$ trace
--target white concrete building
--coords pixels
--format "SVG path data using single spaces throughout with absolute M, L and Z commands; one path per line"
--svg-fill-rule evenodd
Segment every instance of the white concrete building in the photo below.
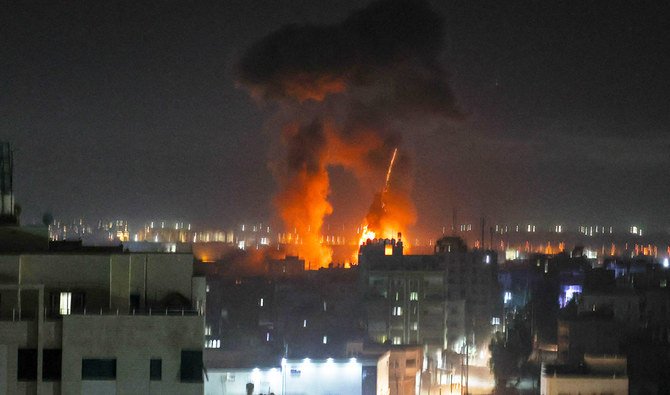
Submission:
M 600 395 L 628 395 L 629 382 L 626 372 L 626 365 L 627 361 L 625 357 L 609 356 L 600 356 L 584 355 L 584 365 L 577 368 L 566 366 L 553 366 L 543 365 L 541 379 L 541 395 L 595 394 Z
M 364 363 L 356 358 L 346 359 L 340 359 L 312 360 L 308 358 L 297 360 L 282 360 L 280 366 L 260 368 L 226 368 L 208 369 L 205 390 L 205 395 L 246 395 L 246 384 L 253 383 L 253 394 L 296 395 L 302 394 L 319 395 L 363 395 L 363 385 Z
M 192 254 L 136 254 L 101 250 L 97 252 L 44 253 L 0 255 L 0 394 L 202 394 L 204 390 L 202 375 L 202 353 L 204 342 L 204 319 L 205 279 L 193 277 Z
M 379 358 L 377 364 L 377 395 L 412 395 L 421 394 L 422 387 L 430 388 L 430 383 L 421 383 L 421 376 L 423 364 L 423 352 L 422 347 L 406 347 L 402 348 L 396 348 L 388 351 Z

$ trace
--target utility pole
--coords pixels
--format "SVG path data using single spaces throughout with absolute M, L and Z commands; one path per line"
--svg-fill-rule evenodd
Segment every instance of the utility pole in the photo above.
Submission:
M 460 394 L 463 395 L 464 387 L 464 381 L 465 363 L 465 358 L 463 354 L 461 354 L 461 361 L 460 380 Z M 464 345 L 461 349 L 462 352 L 465 345 Z M 466 344 L 467 342 L 467 336 L 466 338 Z
M 485 249 L 485 225 L 486 221 L 484 216 L 482 216 L 481 219 L 481 245 L 480 247 L 482 251 Z
M 492 250 L 494 250 L 494 246 L 493 241 L 494 229 L 492 225 L 489 229 L 490 231 L 490 239 L 489 248 Z
M 466 354 L 465 377 L 465 394 L 467 395 L 469 392 L 469 346 L 470 342 L 468 340 L 468 336 L 466 335 Z M 475 321 L 473 317 L 472 324 L 472 341 L 474 347 L 475 345 L 475 334 L 474 329 Z

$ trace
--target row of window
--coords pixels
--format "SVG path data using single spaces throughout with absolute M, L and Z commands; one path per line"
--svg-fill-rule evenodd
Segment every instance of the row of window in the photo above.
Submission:
M 113 358 L 104 359 L 86 358 L 82 360 L 81 380 L 116 380 L 117 360 Z M 180 378 L 182 382 L 201 382 L 203 368 L 202 351 L 183 350 L 181 353 Z M 18 349 L 17 366 L 17 381 L 37 381 L 37 349 Z M 60 381 L 62 372 L 61 366 L 62 362 L 62 349 L 43 349 L 42 381 Z M 149 379 L 153 381 L 162 381 L 162 359 L 152 358 L 149 362 Z
M 221 341 L 218 339 L 210 339 L 205 342 L 205 348 L 220 348 L 221 346 Z
M 400 306 L 394 306 L 392 309 L 392 315 L 395 316 L 402 316 L 403 314 L 403 308 Z M 417 306 L 410 306 L 410 311 L 411 315 L 416 315 L 418 314 L 418 310 Z M 424 310 L 424 314 L 428 314 L 428 310 Z

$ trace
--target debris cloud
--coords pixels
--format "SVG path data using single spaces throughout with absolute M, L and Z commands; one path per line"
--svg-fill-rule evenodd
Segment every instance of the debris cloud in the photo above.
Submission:
M 251 46 L 238 62 L 236 70 L 238 82 L 249 90 L 250 94 L 261 101 L 278 104 L 277 108 L 289 121 L 279 126 L 287 154 L 281 170 L 277 172 L 280 190 L 274 200 L 287 229 L 296 231 L 302 236 L 301 254 L 312 267 L 324 267 L 330 263 L 332 252 L 320 243 L 321 229 L 325 217 L 334 211 L 328 200 L 330 189 L 328 170 L 329 166 L 341 166 L 349 170 L 360 180 L 383 179 L 389 158 L 394 157 L 394 174 L 380 187 L 387 191 L 376 197 L 366 220 L 368 226 L 381 236 L 388 230 L 402 232 L 416 220 L 416 211 L 412 202 L 408 155 L 401 149 L 396 159 L 395 151 L 404 138 L 412 138 L 417 132 L 410 121 L 419 116 L 435 116 L 454 120 L 462 117 L 441 60 L 444 41 L 444 21 L 425 1 L 386 0 L 375 2 L 351 15 L 340 23 L 331 25 L 295 24 L 286 26 L 270 34 Z

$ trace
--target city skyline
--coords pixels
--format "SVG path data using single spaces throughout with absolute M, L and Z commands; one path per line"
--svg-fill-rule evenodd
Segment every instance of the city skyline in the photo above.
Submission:
M 7 76 L 2 96 L 3 136 L 15 149 L 15 193 L 26 223 L 39 222 L 44 211 L 59 217 L 121 217 L 132 219 L 179 216 L 204 226 L 239 223 L 251 217 L 277 221 L 272 197 L 278 189 L 267 162 L 278 154 L 278 137 L 273 131 L 273 109 L 256 104 L 237 83 L 234 68 L 248 47 L 287 24 L 330 26 L 343 22 L 352 11 L 364 7 L 355 2 L 320 5 L 285 1 L 269 4 L 174 6 L 164 4 L 13 6 L 3 16 L 3 75 Z M 439 54 L 449 75 L 449 85 L 465 117 L 461 121 L 422 120 L 400 126 L 417 128 L 400 148 L 411 157 L 412 197 L 417 208 L 417 227 L 424 231 L 450 225 L 453 206 L 464 219 L 484 216 L 500 223 L 519 220 L 548 225 L 556 221 L 610 224 L 623 229 L 636 223 L 650 230 L 668 230 L 670 183 L 668 80 L 663 76 L 670 63 L 663 20 L 667 5 L 608 4 L 556 5 L 491 5 L 429 3 L 445 22 Z M 352 223 L 363 218 L 375 195 L 384 185 L 383 176 L 364 186 L 349 172 L 338 166 L 330 167 L 332 215 L 326 223 Z

